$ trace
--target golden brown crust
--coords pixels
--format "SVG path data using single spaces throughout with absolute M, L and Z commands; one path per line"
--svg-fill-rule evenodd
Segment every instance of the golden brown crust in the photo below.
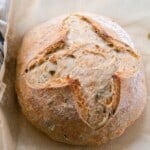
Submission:
M 36 80 L 31 81 L 32 71 L 46 62 L 50 61 L 53 68 L 55 68 L 59 60 L 63 58 L 76 59 L 77 56 L 76 51 L 82 48 L 85 49 L 84 54 L 92 55 L 96 58 L 102 57 L 105 61 L 107 58 L 106 50 L 97 45 L 92 49 L 86 49 L 92 45 L 74 45 L 70 47 L 66 43 L 67 37 L 69 30 L 65 23 L 69 17 L 67 16 L 63 16 L 54 20 L 41 25 L 28 32 L 23 41 L 21 49 L 18 56 L 17 67 L 16 90 L 21 107 L 23 112 L 29 121 L 35 126 L 44 132 L 50 137 L 55 140 L 61 142 L 78 145 L 90 145 L 101 144 L 106 142 L 121 135 L 125 129 L 137 119 L 143 110 L 146 100 L 146 91 L 143 71 L 138 68 L 138 70 L 131 67 L 128 71 L 127 68 L 117 68 L 110 77 L 110 81 L 106 84 L 104 88 L 110 88 L 110 93 L 106 93 L 107 96 L 102 97 L 98 95 L 95 95 L 93 100 L 88 101 L 88 95 L 85 91 L 85 87 L 79 77 L 69 76 L 60 76 L 64 67 L 60 69 L 59 73 L 52 70 L 49 72 L 51 75 L 49 80 L 41 80 L 39 84 Z M 102 26 L 91 17 L 91 18 L 81 13 L 82 14 L 74 14 L 90 24 L 99 35 L 110 47 L 113 46 L 118 52 L 125 53 L 127 52 L 125 60 L 131 57 L 139 64 L 139 56 L 133 49 L 118 38 L 114 37 L 102 28 Z M 91 88 L 96 87 L 95 83 L 98 79 L 90 82 L 84 82 Z M 61 51 L 67 45 L 64 54 L 55 55 L 57 50 Z M 46 72 L 44 66 L 40 71 L 41 75 Z M 97 115 L 96 108 L 100 109 Z M 104 95 L 104 93 L 100 90 L 100 94 Z M 127 75 L 122 75 L 125 71 Z M 82 63 L 79 65 L 84 65 L 81 59 Z M 49 55 L 54 52 L 54 55 Z

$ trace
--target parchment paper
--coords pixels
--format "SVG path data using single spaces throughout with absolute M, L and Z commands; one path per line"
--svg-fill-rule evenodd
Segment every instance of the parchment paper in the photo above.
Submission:
M 150 78 L 150 39 L 148 39 L 148 34 L 150 31 L 150 0 L 13 0 L 11 3 L 10 15 L 9 20 L 9 27 L 7 31 L 5 47 L 5 62 L 2 67 L 0 74 L 0 99 L 1 103 L 0 110 L 0 150 L 86 150 L 149 150 L 150 148 Z M 36 129 L 26 120 L 22 114 L 19 106 L 17 102 L 16 96 L 14 90 L 15 71 L 16 59 L 17 51 L 20 45 L 23 36 L 26 31 L 35 25 L 59 15 L 70 12 L 74 12 L 76 11 L 87 11 L 113 18 L 117 22 L 122 25 L 131 36 L 134 42 L 137 49 L 141 50 L 143 56 L 145 69 L 146 73 L 146 78 L 148 90 L 147 104 L 145 110 L 140 119 L 136 121 L 134 125 L 128 128 L 122 136 L 99 147 L 72 146 L 51 141 L 48 137 Z

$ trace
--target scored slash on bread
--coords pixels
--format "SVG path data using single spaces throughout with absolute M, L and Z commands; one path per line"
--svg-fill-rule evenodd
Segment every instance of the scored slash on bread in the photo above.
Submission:
M 138 71 L 139 65 L 137 60 L 138 60 L 140 56 L 128 45 L 125 43 L 114 38 L 106 32 L 105 31 L 96 21 L 86 16 L 78 15 L 80 14 L 76 14 L 72 16 L 78 16 L 81 20 L 88 22 L 87 23 L 91 25 L 94 31 L 95 32 L 106 42 L 109 47 L 113 47 L 111 49 L 116 51 L 119 52 L 126 53 L 124 52 L 130 53 L 128 54 L 134 57 L 131 59 L 138 59 L 133 63 L 137 62 L 136 65 L 130 67 L 133 69 L 130 73 L 130 68 L 124 68 L 126 67 L 120 68 L 122 67 L 118 68 L 121 70 L 118 70 L 119 74 L 121 74 L 122 77 L 129 76 L 129 77 L 135 74 L 134 73 Z M 59 31 L 60 36 L 52 43 L 36 56 L 30 61 L 26 69 L 26 71 L 29 70 L 37 65 L 39 65 L 46 61 L 46 60 L 50 57 L 46 56 L 54 52 L 59 49 L 63 48 L 65 46 L 65 42 L 67 39 L 67 34 L 69 31 L 68 27 L 66 27 L 65 22 L 69 19 L 70 15 L 63 20 L 60 28 L 62 28 L 61 31 L 60 33 Z M 70 51 L 69 49 L 67 53 Z M 121 61 L 122 59 L 118 60 Z M 121 64 L 125 65 L 124 63 Z M 76 50 L 78 48 L 77 46 Z M 123 75 L 124 73 L 125 75 L 125 76 Z
M 78 80 L 70 80 L 71 82 L 71 87 L 73 95 L 73 98 L 75 102 L 75 105 L 80 116 L 87 125 L 93 129 L 96 130 L 104 126 L 108 121 L 115 113 L 117 109 L 118 103 L 119 105 L 120 93 L 120 83 L 119 78 L 118 78 L 115 76 L 113 76 L 113 81 L 111 85 L 109 86 L 113 87 L 111 89 L 112 95 L 106 98 L 99 100 L 99 96 L 96 95 L 94 105 L 91 107 L 87 104 L 84 96 L 81 91 L 81 86 Z
M 19 98 L 19 102 L 24 113 L 31 122 L 55 140 L 72 144 L 85 144 L 102 143 L 110 139 L 108 138 L 101 142 L 100 138 L 96 139 L 95 136 L 102 130 L 108 127 L 117 115 L 117 112 L 121 102 L 121 96 L 122 80 L 133 78 L 139 73 L 141 62 L 139 54 L 129 45 L 107 31 L 99 21 L 92 17 L 83 13 L 77 13 L 75 14 L 67 15 L 46 23 L 28 32 L 23 41 L 21 49 L 18 56 L 17 65 L 16 90 Z M 51 124 L 53 128 L 53 133 L 49 128 L 49 124 Z M 77 129 L 72 129 L 71 129 L 73 125 Z M 79 134 L 74 134 L 74 130 Z M 85 136 L 82 140 L 79 138 Z

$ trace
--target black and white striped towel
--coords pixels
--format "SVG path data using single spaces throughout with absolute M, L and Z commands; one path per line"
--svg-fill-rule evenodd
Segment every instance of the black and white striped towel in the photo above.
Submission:
M 4 39 L 2 33 L 0 31 L 0 67 L 2 64 L 4 55 L 3 54 L 3 47 Z
M 9 0 L 0 0 L 0 69 L 3 61 L 4 54 L 3 51 L 4 40 L 4 37 L 6 29 L 6 23 L 8 14 Z

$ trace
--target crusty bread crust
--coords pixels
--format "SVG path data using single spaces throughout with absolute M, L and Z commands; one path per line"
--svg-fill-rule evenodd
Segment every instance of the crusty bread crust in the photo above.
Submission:
M 25 36 L 20 50 L 18 55 L 17 66 L 16 90 L 21 107 L 24 114 L 31 123 L 56 141 L 77 145 L 93 145 L 105 143 L 109 140 L 120 136 L 129 125 L 130 125 L 139 117 L 143 110 L 146 102 L 146 94 L 144 73 L 141 69 L 141 65 L 140 56 L 134 48 L 127 34 L 117 25 L 109 20 L 92 14 L 80 13 L 69 15 L 65 15 L 40 25 L 28 32 Z M 91 56 L 91 61 L 95 58 L 100 60 L 104 69 L 99 71 L 97 74 L 106 70 L 105 76 L 100 76 L 101 80 L 96 78 L 95 73 L 86 76 L 91 76 L 92 81 L 83 79 L 87 77 L 79 74 L 83 71 L 77 70 L 78 72 L 69 71 L 61 66 L 66 60 L 71 59 L 72 65 L 75 59 L 80 61 L 82 60 L 82 70 L 86 72 L 89 68 L 87 63 L 84 62 L 83 54 L 87 56 Z M 94 47 L 90 44 L 85 46 L 85 44 L 74 44 L 71 40 L 77 41 L 71 37 L 73 27 L 70 24 L 79 19 L 79 23 L 82 21 L 86 22 L 85 25 L 90 32 L 91 36 L 99 38 L 107 45 L 101 48 L 101 44 Z M 101 85 L 105 79 L 108 83 L 101 89 L 97 89 L 98 87 L 95 82 L 97 82 Z M 109 67 L 110 72 L 105 69 L 107 63 L 104 62 L 110 58 Z M 117 59 L 112 63 L 112 58 L 108 55 L 114 53 Z M 49 70 L 44 66 L 47 62 L 53 70 Z M 100 91 L 93 98 L 92 95 L 96 90 Z M 61 71 L 56 72 L 56 65 L 58 70 L 60 69 Z M 90 63 L 91 69 L 94 65 Z M 105 24 L 110 24 L 111 28 Z M 67 68 L 71 69 L 71 65 Z M 108 48 L 112 51 L 107 51 Z M 61 62 L 59 65 L 58 59 Z M 92 61 L 95 63 L 96 59 Z M 60 53 L 57 51 L 63 51 Z M 85 85 L 91 85 L 88 87 Z M 43 79 L 43 74 L 45 75 Z

